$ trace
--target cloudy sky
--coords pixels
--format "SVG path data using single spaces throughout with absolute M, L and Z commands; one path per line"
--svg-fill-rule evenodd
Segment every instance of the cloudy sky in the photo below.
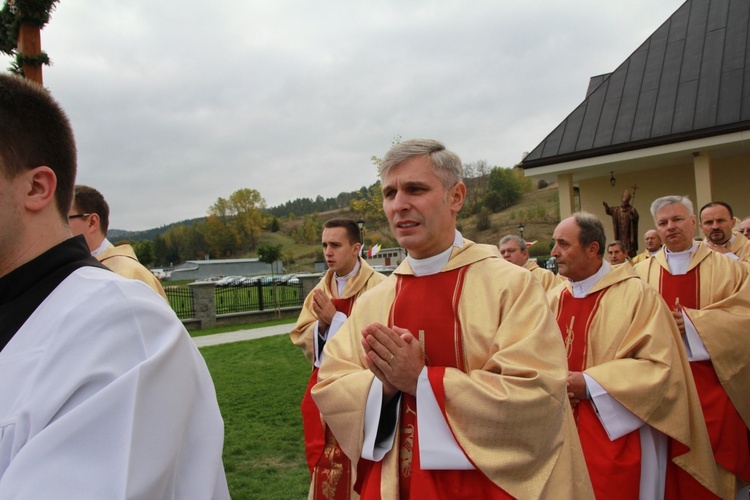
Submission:
M 141 230 L 204 215 L 210 204 L 240 188 L 256 188 L 271 207 L 299 197 L 329 197 L 373 183 L 377 174 L 369 158 L 383 155 L 395 137 L 440 139 L 466 163 L 484 159 L 491 165 L 512 166 L 537 145 L 584 97 L 589 77 L 612 71 L 682 4 L 683 0 L 630 0 L 621 3 L 596 0 L 474 0 L 384 0 L 367 2 L 358 0 L 203 0 L 157 1 L 61 0 L 42 34 L 42 45 L 54 64 L 44 70 L 45 84 L 68 112 L 79 142 L 79 182 L 99 188 L 111 203 L 111 228 Z

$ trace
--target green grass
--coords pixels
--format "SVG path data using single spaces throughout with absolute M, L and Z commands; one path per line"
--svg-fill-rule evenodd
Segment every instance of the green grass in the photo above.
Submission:
M 307 497 L 309 477 L 305 459 L 300 404 L 311 370 L 301 350 L 293 345 L 286 334 L 254 340 L 208 347 L 200 349 L 212 375 L 225 425 L 224 464 L 231 495 L 234 500 L 251 499 L 302 499 Z
M 284 324 L 290 324 L 290 332 L 293 327 L 292 324 L 296 323 L 296 318 L 286 318 L 282 319 L 277 319 L 254 323 L 237 325 L 231 325 L 206 329 L 189 330 L 190 337 L 198 337 L 208 335 L 231 332 L 241 330 L 246 330 L 279 325 Z

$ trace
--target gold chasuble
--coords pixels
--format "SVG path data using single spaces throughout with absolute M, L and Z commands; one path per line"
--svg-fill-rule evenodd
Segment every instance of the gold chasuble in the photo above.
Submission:
M 735 477 L 746 483 L 750 482 L 750 396 L 750 293 L 750 283 L 745 266 L 711 250 L 701 243 L 692 257 L 685 275 L 671 275 L 663 250 L 651 259 L 637 266 L 636 271 L 662 294 L 670 309 L 681 309 L 694 326 L 710 356 L 710 360 L 690 362 L 715 457 L 722 477 L 723 497 L 734 497 Z
M 543 289 L 530 273 L 498 257 L 496 248 L 464 240 L 463 248 L 453 248 L 449 262 L 439 274 L 416 277 L 405 260 L 388 280 L 356 301 L 352 317 L 326 346 L 326 357 L 319 373 L 319 383 L 313 388 L 312 395 L 345 453 L 355 463 L 364 498 L 553 498 L 593 498 L 592 492 L 566 393 L 565 354 L 558 329 L 548 309 Z M 361 459 L 366 402 L 374 376 L 365 366 L 361 330 L 373 322 L 408 328 L 423 345 L 428 381 L 453 437 L 475 470 L 429 470 L 421 468 L 420 441 L 427 430 L 418 428 L 419 401 L 403 393 L 393 446 L 379 463 Z
M 341 449 L 332 433 L 323 420 L 310 394 L 312 388 L 318 380 L 318 368 L 314 366 L 301 405 L 307 463 L 311 474 L 310 498 L 345 500 L 354 497 L 351 463 Z M 349 317 L 356 299 L 363 293 L 383 281 L 386 277 L 374 271 L 364 260 L 360 259 L 360 268 L 358 273 L 347 281 L 342 298 L 338 298 L 337 287 L 334 274 L 330 269 L 316 287 L 323 290 L 332 301 L 337 311 Z M 294 330 L 290 333 L 293 343 L 302 348 L 311 364 L 315 359 L 314 346 L 315 327 L 317 319 L 312 307 L 313 301 L 312 291 L 307 297 Z
M 718 498 L 708 491 L 720 491 L 717 473 L 687 358 L 682 347 L 677 328 L 668 309 L 656 292 L 639 279 L 631 266 L 617 266 L 599 280 L 584 298 L 574 298 L 568 281 L 548 294 L 551 308 L 555 314 L 567 349 L 569 370 L 583 372 L 602 386 L 609 395 L 652 428 L 669 437 L 665 498 L 687 498 L 677 486 L 677 478 L 691 486 L 688 492 L 695 498 Z M 575 410 L 575 418 L 590 476 L 597 498 L 639 498 L 642 450 L 639 431 L 635 430 L 613 441 L 608 436 L 591 401 L 583 400 Z M 694 496 L 704 491 L 705 496 Z

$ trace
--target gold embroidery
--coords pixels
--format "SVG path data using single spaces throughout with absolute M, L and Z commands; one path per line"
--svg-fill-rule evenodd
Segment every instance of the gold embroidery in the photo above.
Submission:
M 424 360 L 426 365 L 430 366 L 429 360 L 428 359 L 426 355 L 425 342 L 425 331 L 423 330 L 419 330 L 418 333 L 419 340 L 422 353 L 423 357 Z
M 331 467 L 320 470 L 321 476 L 325 477 L 321 486 L 322 493 L 326 499 L 334 499 L 336 496 L 336 490 L 339 482 L 343 474 L 343 466 L 340 459 L 341 451 L 336 444 L 336 442 L 332 435 L 329 435 L 324 449 L 324 453 Z
M 575 316 L 572 316 L 570 323 L 566 328 L 566 334 L 565 343 L 567 355 L 568 360 L 572 354 L 572 346 L 574 339 L 574 332 L 573 328 L 575 319 Z
M 415 427 L 412 423 L 401 429 L 402 440 L 403 438 L 400 454 L 401 475 L 404 477 L 411 477 L 411 469 L 413 453 L 414 437 Z M 415 415 L 417 414 L 411 407 L 407 406 L 406 410 L 406 414 L 411 413 Z

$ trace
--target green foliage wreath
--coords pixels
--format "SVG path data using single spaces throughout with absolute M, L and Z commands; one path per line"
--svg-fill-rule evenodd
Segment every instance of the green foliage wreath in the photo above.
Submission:
M 23 64 L 49 65 L 49 58 L 45 52 L 35 56 L 18 54 L 17 50 L 19 26 L 23 24 L 28 24 L 42 28 L 49 22 L 51 14 L 59 0 L 7 0 L 0 11 L 0 52 L 17 57 L 10 69 L 16 73 L 22 73 L 21 68 Z

